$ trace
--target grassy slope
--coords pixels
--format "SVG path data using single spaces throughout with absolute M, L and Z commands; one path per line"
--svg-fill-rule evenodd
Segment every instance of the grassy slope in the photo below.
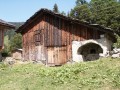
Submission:
M 36 64 L 18 65 L 17 65 L 10 67 L 10 66 L 8 67 L 2 64 L 0 64 L 0 90 L 63 90 L 61 89 L 68 90 L 97 90 L 119 90 L 120 88 L 120 59 L 114 59 L 108 58 L 110 59 L 105 59 L 99 60 L 92 62 L 86 62 L 78 64 L 71 65 L 67 65 L 60 67 L 54 67 L 56 68 L 50 67 L 46 67 Z

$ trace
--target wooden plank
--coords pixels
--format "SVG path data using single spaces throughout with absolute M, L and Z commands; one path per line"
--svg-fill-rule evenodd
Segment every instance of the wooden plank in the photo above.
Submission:
M 49 17 L 49 26 L 50 38 L 50 44 L 49 44 L 51 47 L 52 43 L 52 32 L 51 27 L 52 27 L 51 23 L 51 19 L 52 19 L 50 15 Z
M 55 46 L 58 46 L 58 34 L 57 21 L 57 16 L 55 19 Z
M 48 58 L 48 65 L 54 65 L 55 64 L 55 60 L 54 62 L 55 59 L 55 57 L 54 53 L 55 55 L 54 51 L 54 47 L 49 47 L 47 48 Z
M 3 33 L 1 27 L 0 29 L 0 45 L 2 48 L 3 44 Z
M 55 16 L 53 19 L 53 24 L 54 22 L 53 26 L 54 24 L 53 29 L 53 41 L 54 45 L 53 43 L 54 47 L 56 44 L 55 40 L 56 42 L 56 36 L 54 35 L 56 35 L 55 22 Z
M 62 45 L 65 45 L 66 36 L 65 35 L 65 28 L 64 21 L 63 19 L 62 26 Z
M 63 29 L 62 24 L 63 20 L 59 18 L 58 21 L 58 46 L 62 46 L 62 31 Z
M 53 35 L 54 32 L 53 30 L 54 28 L 54 21 L 52 16 L 51 19 L 51 46 L 55 45 L 54 44 L 54 38 L 53 40 L 54 36 L 53 37 L 54 33 Z

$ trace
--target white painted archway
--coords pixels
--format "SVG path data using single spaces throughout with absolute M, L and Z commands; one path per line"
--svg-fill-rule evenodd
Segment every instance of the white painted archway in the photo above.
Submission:
M 105 56 L 107 54 L 108 50 L 107 44 L 108 44 L 106 39 L 104 37 L 103 39 L 99 39 L 95 40 L 91 39 L 92 40 L 78 41 L 73 41 L 72 44 L 72 55 L 73 61 L 78 62 L 84 61 L 83 56 L 79 54 L 77 53 L 79 52 L 77 52 L 79 48 L 87 44 L 91 43 L 96 44 L 100 46 L 102 48 L 103 52 L 102 54 Z
M 100 53 L 103 53 L 103 50 L 100 45 L 90 42 L 91 43 L 88 43 L 84 45 L 83 45 L 77 49 L 79 50 L 77 51 L 78 55 L 82 55 L 84 60 L 85 61 L 89 61 L 99 59 L 100 55 Z

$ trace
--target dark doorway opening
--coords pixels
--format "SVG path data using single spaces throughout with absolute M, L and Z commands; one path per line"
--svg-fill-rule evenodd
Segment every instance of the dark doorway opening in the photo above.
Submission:
M 94 60 L 99 59 L 100 56 L 98 55 L 101 53 L 103 53 L 103 50 L 100 45 L 93 43 L 88 43 L 82 46 L 78 49 L 78 54 L 83 56 L 85 62 L 86 61 L 90 61 Z

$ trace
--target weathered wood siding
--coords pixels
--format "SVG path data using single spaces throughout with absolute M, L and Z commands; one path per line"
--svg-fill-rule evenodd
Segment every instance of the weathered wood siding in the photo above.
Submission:
M 0 26 L 0 52 L 2 50 L 4 41 L 4 31 L 5 27 L 1 25 Z
M 65 63 L 72 58 L 72 41 L 80 41 L 88 39 L 97 39 L 101 36 L 100 35 L 101 32 L 97 30 L 92 30 L 94 29 L 75 23 L 74 23 L 68 20 L 63 19 L 56 16 L 44 14 L 40 19 L 33 20 L 35 21 L 29 25 L 31 27 L 27 27 L 23 34 L 23 51 L 24 59 L 27 60 L 45 60 L 46 63 L 52 65 L 60 65 Z
M 42 18 L 40 19 L 35 21 L 35 22 L 30 25 L 30 27 L 26 28 L 26 29 L 23 33 L 23 41 L 22 39 L 23 43 L 23 54 L 24 60 L 38 60 L 39 59 L 40 60 L 41 59 L 41 55 L 43 51 L 44 47 L 42 46 L 44 46 L 43 41 L 43 36 L 44 38 L 43 31 L 44 23 Z

